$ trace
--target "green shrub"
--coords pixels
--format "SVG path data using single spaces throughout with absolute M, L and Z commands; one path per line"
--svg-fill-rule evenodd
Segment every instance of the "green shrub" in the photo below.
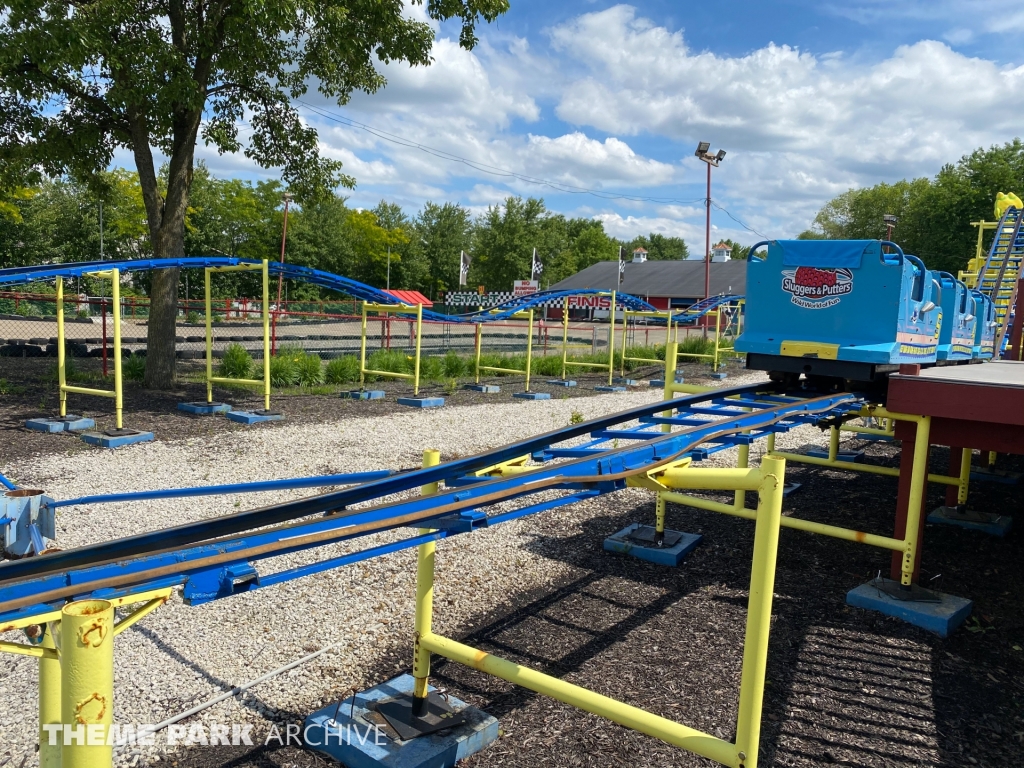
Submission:
M 242 379 L 247 379 L 252 377 L 254 362 L 250 353 L 241 344 L 233 343 L 226 348 L 218 369 L 219 375 L 223 377 Z
M 705 338 L 701 335 L 688 335 L 678 346 L 678 350 L 679 354 L 700 354 L 711 355 L 714 351 L 714 340 L 710 338 Z
M 580 424 L 585 420 L 582 412 L 574 408 L 571 412 L 569 422 L 570 426 Z
M 289 354 L 272 356 L 270 362 L 270 372 L 271 384 L 276 387 L 285 387 L 294 386 L 297 380 L 298 373 L 293 355 Z
M 538 357 L 533 360 L 532 367 L 532 372 L 539 376 L 553 377 L 561 375 L 562 367 L 562 361 L 560 356 L 554 355 Z
M 327 384 L 344 384 L 357 382 L 359 379 L 359 365 L 358 358 L 351 356 L 343 356 L 332 360 L 327 364 L 325 374 L 325 380 Z
M 421 360 L 420 374 L 421 380 L 425 380 L 433 382 L 440 381 L 444 376 L 444 363 L 442 358 L 436 357 L 423 357 Z
M 373 352 L 369 357 L 367 363 L 367 368 L 377 370 L 395 373 L 413 373 L 413 361 L 406 356 L 402 351 L 394 350 L 379 349 Z
M 444 375 L 449 378 L 458 378 L 467 375 L 469 367 L 468 361 L 464 359 L 453 351 L 449 351 L 443 358 L 443 363 Z
M 298 384 L 307 387 L 311 387 L 319 385 L 324 382 L 324 373 L 321 359 L 318 354 L 304 354 L 295 358 L 296 376 Z
M 444 383 L 444 391 L 447 396 L 451 397 L 457 392 L 458 388 L 458 380 L 455 378 L 447 378 Z
M 79 319 L 87 319 L 90 317 L 88 309 L 83 309 L 76 312 L 76 317 Z
M 124 378 L 130 381 L 141 382 L 145 380 L 146 360 L 145 356 L 132 354 L 123 360 L 122 365 L 122 374 Z
M 201 321 L 201 317 L 198 312 L 193 310 L 188 312 L 186 316 L 186 323 L 191 324 L 199 324 Z

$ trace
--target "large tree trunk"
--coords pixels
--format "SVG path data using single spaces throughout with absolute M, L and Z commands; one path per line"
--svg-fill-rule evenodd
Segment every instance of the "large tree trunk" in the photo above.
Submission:
M 179 280 L 180 270 L 176 269 L 153 270 L 150 294 L 150 311 L 148 323 L 145 386 L 151 389 L 169 389 L 174 386 L 176 349 L 176 326 Z

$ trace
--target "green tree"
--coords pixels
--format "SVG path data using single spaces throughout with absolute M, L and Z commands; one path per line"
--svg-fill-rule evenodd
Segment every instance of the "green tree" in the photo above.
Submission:
M 458 204 L 449 202 L 438 204 L 428 201 L 414 221 L 415 237 L 424 259 L 427 273 L 425 287 L 431 300 L 438 299 L 442 291 L 458 290 L 461 264 L 461 251 L 473 253 L 473 221 L 470 212 Z
M 414 222 L 406 215 L 399 204 L 382 200 L 373 210 L 380 226 L 395 233 L 401 232 L 401 236 L 391 247 L 390 286 L 401 289 L 424 290 L 429 280 L 429 266 L 426 260 Z
M 648 260 L 685 260 L 689 254 L 688 248 L 682 238 L 664 235 L 657 233 L 650 233 L 649 235 L 636 237 L 624 246 L 626 258 L 632 258 L 632 252 L 636 249 L 642 247 L 648 251 Z
M 259 6 L 211 0 L 157 2 L 118 0 L 99 4 L 77 0 L 4 0 L 0 5 L 0 112 L 6 130 L 0 138 L 0 178 L 12 167 L 40 167 L 47 173 L 94 180 L 120 147 L 132 152 L 140 180 L 152 250 L 158 258 L 184 255 L 185 222 L 194 167 L 195 145 L 200 138 L 221 152 L 241 152 L 263 167 L 281 167 L 283 179 L 299 198 L 312 199 L 354 180 L 340 174 L 340 163 L 319 155 L 316 131 L 303 121 L 292 101 L 303 96 L 312 80 L 321 94 L 344 104 L 355 89 L 373 93 L 386 84 L 376 62 L 404 61 L 412 65 L 429 65 L 434 32 L 429 22 L 411 19 L 401 0 L 299 0 L 289 3 L 272 0 Z M 173 383 L 178 271 L 166 270 L 152 275 L 146 386 L 165 388 Z M 508 0 L 426 0 L 426 13 L 432 20 L 457 19 L 461 22 L 460 45 L 468 49 L 476 45 L 475 28 L 481 19 L 491 21 L 508 8 Z M 154 151 L 169 157 L 165 187 L 159 183 Z M 243 116 L 249 126 L 244 137 L 238 130 Z
M 474 282 L 482 283 L 490 290 L 511 290 L 514 281 L 530 278 L 533 249 L 537 247 L 543 258 L 548 249 L 546 241 L 555 233 L 550 229 L 543 229 L 542 224 L 548 213 L 543 200 L 535 198 L 508 197 L 502 205 L 490 206 L 477 222 L 475 235 L 474 258 L 471 274 Z

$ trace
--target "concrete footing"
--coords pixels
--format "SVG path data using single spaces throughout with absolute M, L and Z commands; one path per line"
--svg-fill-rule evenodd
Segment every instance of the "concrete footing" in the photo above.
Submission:
M 444 397 L 399 397 L 397 400 L 398 404 L 411 407 L 420 408 L 427 408 L 440 407 L 444 405 L 445 401 Z
M 1018 484 L 1022 477 L 1021 473 L 1002 470 L 983 468 L 973 468 L 970 474 L 971 481 L 986 481 L 1007 484 Z
M 231 411 L 233 407 L 230 404 L 217 402 L 210 403 L 204 402 L 184 402 L 177 405 L 178 410 L 195 415 L 204 415 L 223 414 Z
M 491 394 L 500 393 L 500 386 L 481 384 L 468 384 L 463 387 L 465 390 Z
M 882 578 L 877 578 L 853 589 L 847 595 L 847 604 L 879 612 L 944 637 L 948 636 L 970 616 L 973 604 L 972 600 L 924 589 L 915 585 L 909 590 L 902 590 L 897 582 Z
M 594 391 L 599 392 L 610 392 L 614 393 L 621 392 L 626 392 L 626 386 L 606 385 L 600 385 L 594 387 Z
M 308 748 L 326 755 L 349 768 L 452 768 L 456 763 L 480 751 L 499 737 L 499 723 L 494 717 L 451 696 L 446 699 L 451 708 L 465 717 L 465 725 L 403 741 L 376 710 L 376 705 L 393 697 L 412 694 L 413 676 L 404 674 L 309 715 L 305 720 L 304 735 Z
M 654 527 L 635 523 L 605 539 L 603 546 L 604 550 L 628 555 L 657 564 L 675 567 L 701 542 L 701 535 L 669 530 L 665 530 L 662 545 L 658 546 Z
M 613 383 L 628 386 L 636 386 L 640 383 L 638 381 L 630 378 L 615 377 L 613 379 Z
M 258 410 L 260 411 L 230 411 L 226 413 L 226 417 L 233 422 L 249 425 L 263 422 L 272 421 L 283 420 L 284 416 L 279 412 Z
M 529 400 L 549 400 L 551 397 L 550 393 L 534 392 L 518 392 L 513 394 L 513 398 Z
M 1003 537 L 1011 530 L 1013 519 L 1009 516 L 963 509 L 958 507 L 940 506 L 927 516 L 927 523 L 950 525 L 981 532 L 998 537 Z
M 711 378 L 717 380 L 723 380 L 727 378 L 728 374 L 724 372 L 716 372 L 711 374 Z
M 88 444 L 104 448 L 115 448 L 143 442 L 149 442 L 154 440 L 154 433 L 127 429 L 125 430 L 110 430 L 103 432 L 86 431 L 81 434 L 81 439 Z
M 25 421 L 24 426 L 29 429 L 51 433 L 86 430 L 95 427 L 95 420 L 88 418 L 70 414 L 65 417 L 32 419 Z
M 346 391 L 341 393 L 340 397 L 344 399 L 369 400 L 384 399 L 385 395 L 385 391 L 381 390 L 354 390 L 350 391 Z
M 864 455 L 864 450 L 839 450 L 835 460 L 854 463 L 863 461 Z M 823 448 L 813 446 L 802 450 L 798 451 L 812 458 L 829 459 L 829 449 Z
M 554 380 L 549 380 L 545 383 L 555 386 L 572 387 L 576 387 L 578 383 L 574 380 L 565 380 L 558 379 Z

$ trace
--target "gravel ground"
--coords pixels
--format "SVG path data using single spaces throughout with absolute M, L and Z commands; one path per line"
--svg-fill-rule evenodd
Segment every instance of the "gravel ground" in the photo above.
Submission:
M 762 766 L 1015 766 L 1024 754 L 1024 653 L 1021 608 L 1020 531 L 1001 542 L 930 526 L 922 577 L 948 592 L 974 597 L 979 618 L 947 640 L 842 604 L 844 592 L 887 566 L 888 556 L 868 547 L 789 531 L 782 533 L 762 742 Z M 705 540 L 681 569 L 666 569 L 601 551 L 601 539 L 630 522 L 654 518 L 650 492 L 629 490 L 444 542 L 439 546 L 435 614 L 437 631 L 730 739 L 734 725 L 753 527 L 742 521 L 670 505 L 670 527 L 704 534 Z M 176 599 L 117 638 L 116 721 L 155 722 L 324 646 L 341 642 L 341 647 L 186 722 L 255 724 L 259 738 L 275 723 L 299 723 L 309 711 L 409 668 L 416 554 L 405 552 L 192 609 Z M 440 447 L 446 460 L 565 424 L 576 409 L 589 418 L 658 399 L 653 391 L 578 400 L 491 404 L 306 424 L 288 423 L 246 432 L 196 436 L 113 452 L 92 451 L 24 458 L 8 466 L 19 480 L 58 496 L 417 465 L 423 447 Z M 500 718 L 505 738 L 468 762 L 472 768 L 554 766 L 708 766 L 709 762 L 454 664 L 435 664 L 435 681 Z M 787 501 L 786 513 L 884 533 L 892 528 L 895 481 L 791 466 L 787 475 L 805 485 Z M 60 544 L 70 546 L 111 538 L 129 518 L 131 533 L 301 496 L 301 492 L 67 509 L 58 519 Z M 34 661 L 10 656 L 0 676 L 0 764 L 34 766 Z M 178 768 L 217 766 L 315 766 L 323 760 L 295 748 L 169 748 L 158 738 L 156 748 L 118 752 L 121 765 L 158 764 Z M 1019 490 L 976 482 L 971 499 L 1012 514 L 1022 506 Z M 780 450 L 825 440 L 818 429 L 804 427 L 778 439 Z M 872 461 L 893 466 L 897 449 L 881 443 L 867 448 Z M 287 567 L 311 560 L 310 554 L 277 558 L 273 566 Z M 722 452 L 709 463 L 731 466 L 733 452 Z M 338 544 L 315 553 L 322 559 L 347 550 Z M 940 450 L 932 470 L 945 470 Z
M 415 552 L 409 551 L 198 607 L 187 607 L 177 598 L 117 638 L 116 722 L 156 722 L 328 644 L 342 642 L 342 646 L 242 697 L 209 710 L 200 717 L 202 723 L 291 720 L 351 688 L 372 682 L 368 673 L 382 659 L 407 660 L 413 612 Z M 279 424 L 271 428 L 152 443 L 116 451 L 69 451 L 7 464 L 8 474 L 23 486 L 43 488 L 57 499 L 121 491 L 200 485 L 361 470 L 418 466 L 425 447 L 439 447 L 445 461 L 568 424 L 574 411 L 590 418 L 660 399 L 658 391 L 640 391 L 575 399 L 481 405 L 426 411 L 399 411 L 383 417 L 355 418 L 320 424 Z M 537 523 L 531 517 L 443 543 L 438 566 L 437 630 L 453 634 L 483 606 L 500 605 L 511 595 L 549 585 L 568 574 L 566 565 L 531 546 Z M 308 495 L 308 491 L 284 492 L 64 508 L 57 513 L 58 542 L 65 548 L 107 540 L 121 531 L 136 533 Z M 0 741 L 14 756 L 30 754 L 35 740 L 35 712 L 23 702 L 35 700 L 35 661 L 12 656 L 0 675 Z M 270 560 L 263 568 L 277 570 L 348 552 L 355 546 L 341 544 Z M 167 748 L 159 742 L 146 755 L 126 748 L 120 760 L 150 759 Z M 616 503 L 634 505 L 645 495 L 632 489 L 616 496 Z M 592 515 L 604 505 L 582 504 L 575 509 L 572 517 Z M 730 385 L 759 379 L 759 373 L 728 379 Z M 381 534 L 374 543 L 400 535 Z M 469 584 L 472 594 L 455 587 Z

